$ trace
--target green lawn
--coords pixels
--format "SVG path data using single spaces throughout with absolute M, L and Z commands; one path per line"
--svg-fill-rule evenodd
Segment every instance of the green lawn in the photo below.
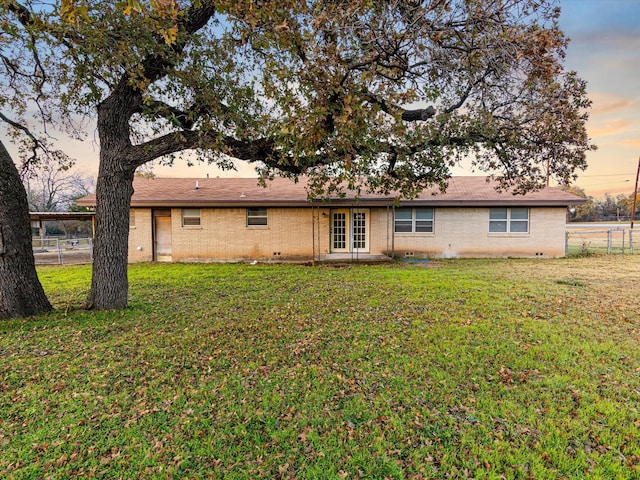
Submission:
M 282 265 L 131 265 L 129 310 L 112 312 L 85 312 L 78 309 L 88 292 L 90 267 L 41 267 L 40 278 L 57 310 L 52 315 L 0 323 L 0 478 L 297 478 L 523 478 L 640 478 L 640 256 L 595 257 L 552 260 L 461 260 L 377 266 L 317 267 Z

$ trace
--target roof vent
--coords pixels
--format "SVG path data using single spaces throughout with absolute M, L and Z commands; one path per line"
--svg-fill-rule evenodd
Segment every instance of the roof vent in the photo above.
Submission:
M 247 195 L 246 195 L 243 191 L 240 196 L 240 198 L 246 198 Z
M 199 188 L 199 184 L 198 180 L 196 180 L 195 185 L 195 190 L 198 190 Z

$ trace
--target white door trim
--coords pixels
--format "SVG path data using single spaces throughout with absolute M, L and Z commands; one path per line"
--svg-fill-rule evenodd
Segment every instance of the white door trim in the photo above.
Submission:
M 366 208 L 341 208 L 331 210 L 330 221 L 330 249 L 331 253 L 369 253 L 370 224 L 370 209 Z

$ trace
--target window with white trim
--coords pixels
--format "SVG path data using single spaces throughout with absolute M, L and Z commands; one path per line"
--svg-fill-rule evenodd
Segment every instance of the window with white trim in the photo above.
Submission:
M 490 208 L 489 217 L 489 233 L 529 233 L 529 209 L 524 207 L 510 208 L 501 207 L 499 208 Z
M 394 225 L 394 232 L 399 233 L 432 233 L 434 225 L 434 208 L 395 208 Z
M 183 208 L 182 211 L 182 227 L 191 226 L 201 226 L 201 214 L 199 208 Z
M 247 208 L 246 215 L 246 224 L 248 227 L 253 226 L 264 226 L 268 225 L 267 208 Z

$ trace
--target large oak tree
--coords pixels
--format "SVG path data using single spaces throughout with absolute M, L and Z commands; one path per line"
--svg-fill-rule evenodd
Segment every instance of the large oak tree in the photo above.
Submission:
M 32 247 L 31 231 L 28 204 L 25 190 L 18 171 L 11 157 L 4 144 L 0 141 L 0 200 L 0 259 L 0 319 L 28 316 L 47 312 L 51 310 L 51 306 L 38 279 Z
M 96 118 L 100 145 L 95 250 L 90 305 L 97 309 L 126 307 L 128 219 L 134 169 L 152 160 L 194 150 L 199 157 L 228 167 L 234 158 L 253 163 L 263 175 L 310 175 L 314 195 L 346 186 L 409 195 L 429 184 L 445 185 L 451 168 L 463 159 L 470 159 L 475 169 L 495 175 L 504 185 L 523 192 L 543 186 L 551 176 L 564 184 L 573 179 L 575 170 L 585 167 L 585 152 L 592 148 L 584 128 L 590 103 L 582 80 L 573 72 L 565 71 L 562 64 L 568 42 L 558 27 L 559 9 L 553 1 L 535 0 L 276 0 L 168 0 L 113 2 L 87 0 L 54 2 L 36 7 L 16 0 L 3 0 L 0 20 L 22 43 L 35 51 L 58 95 L 55 101 L 61 119 L 87 114 Z M 18 52 L 7 47 L 2 54 L 13 58 Z

